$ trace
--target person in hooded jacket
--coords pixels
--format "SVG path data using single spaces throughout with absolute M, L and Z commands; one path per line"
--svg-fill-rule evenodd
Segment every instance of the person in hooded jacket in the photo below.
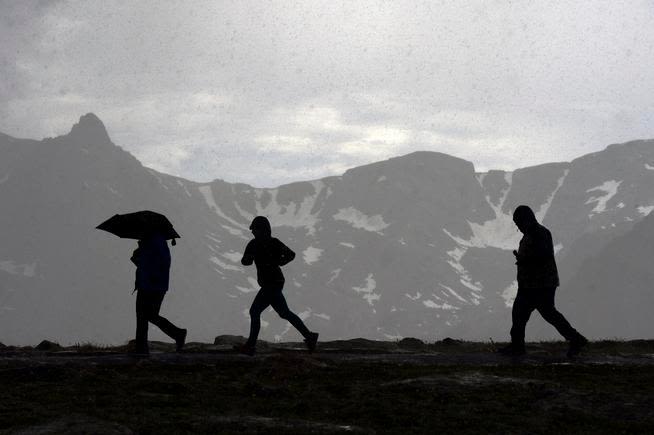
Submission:
M 255 238 L 247 244 L 241 263 L 246 266 L 254 264 L 256 265 L 258 283 L 261 287 L 254 300 L 249 311 L 251 322 L 249 338 L 244 345 L 235 347 L 241 352 L 250 355 L 254 355 L 257 338 L 260 330 L 260 315 L 270 305 L 282 319 L 286 319 L 301 333 L 310 352 L 315 350 L 319 334 L 309 330 L 298 316 L 290 310 L 282 292 L 285 281 L 281 268 L 295 258 L 295 253 L 277 238 L 272 237 L 271 224 L 265 216 L 256 216 L 249 227 Z
M 153 323 L 176 342 L 177 351 L 181 351 L 185 343 L 187 333 L 186 329 L 179 328 L 159 314 L 164 297 L 169 287 L 169 272 L 171 264 L 171 255 L 165 238 L 160 233 L 153 233 L 138 241 L 138 248 L 134 251 L 131 260 L 137 267 L 136 272 L 135 289 L 137 293 L 136 304 L 136 315 L 137 321 L 134 353 L 145 355 L 149 354 L 148 341 L 148 322 Z
M 500 349 L 500 353 L 508 355 L 521 355 L 525 353 L 525 329 L 532 312 L 537 309 L 542 317 L 556 328 L 559 333 L 569 342 L 568 357 L 574 357 L 588 343 L 587 339 L 574 329 L 566 319 L 555 307 L 555 295 L 556 289 L 559 285 L 559 278 L 554 253 L 552 238 L 550 231 L 538 222 L 531 208 L 525 205 L 521 205 L 514 210 L 513 221 L 523 234 L 518 250 L 513 252 L 516 259 L 518 290 L 513 304 L 512 313 L 511 344 L 504 348 Z

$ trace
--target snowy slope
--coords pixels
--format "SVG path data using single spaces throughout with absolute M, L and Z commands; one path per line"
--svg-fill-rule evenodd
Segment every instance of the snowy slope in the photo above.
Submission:
M 352 169 L 340 176 L 264 189 L 221 181 L 199 184 L 148 169 L 111 142 L 101 121 L 91 114 L 84 116 L 68 135 L 42 141 L 21 140 L 0 134 L 0 200 L 3 205 L 2 228 L 12 228 L 0 250 L 0 341 L 26 343 L 50 337 L 65 341 L 123 342 L 133 334 L 133 268 L 128 260 L 135 243 L 111 237 L 92 228 L 113 214 L 148 208 L 167 214 L 183 237 L 173 251 L 172 285 L 163 310 L 172 320 L 188 326 L 192 339 L 209 340 L 219 333 L 246 334 L 248 326 L 247 309 L 257 289 L 254 269 L 240 266 L 240 254 L 251 236 L 247 226 L 256 214 L 270 217 L 275 234 L 299 254 L 284 270 L 287 277 L 285 292 L 292 308 L 325 338 L 362 337 L 391 339 L 410 336 L 432 339 L 447 336 L 477 339 L 506 337 L 509 325 L 509 311 L 515 291 L 515 268 L 511 251 L 521 238 L 511 220 L 512 210 L 521 203 L 529 204 L 553 232 L 565 289 L 581 264 L 617 236 L 626 232 L 654 208 L 654 142 L 647 140 L 614 146 L 568 163 L 554 163 L 507 172 L 475 173 L 472 163 L 440 153 L 420 152 Z M 297 339 L 297 334 L 275 316 L 264 314 L 262 337 L 273 340 Z M 566 296 L 576 311 L 589 289 L 570 289 Z M 554 337 L 552 330 L 535 328 L 542 337 Z

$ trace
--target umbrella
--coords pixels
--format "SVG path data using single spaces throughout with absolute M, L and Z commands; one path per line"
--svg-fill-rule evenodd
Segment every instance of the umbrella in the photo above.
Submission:
M 166 239 L 173 239 L 173 244 L 175 244 L 175 239 L 180 237 L 167 217 L 161 214 L 146 210 L 122 215 L 117 214 L 107 220 L 95 228 L 106 231 L 121 238 L 136 239 L 143 239 L 154 233 L 159 233 Z

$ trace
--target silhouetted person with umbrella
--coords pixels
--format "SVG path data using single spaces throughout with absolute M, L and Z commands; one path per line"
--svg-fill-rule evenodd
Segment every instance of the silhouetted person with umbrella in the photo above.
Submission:
M 518 292 L 513 304 L 512 313 L 511 344 L 504 348 L 500 349 L 501 353 L 508 355 L 521 355 L 525 353 L 525 328 L 532 312 L 537 309 L 542 317 L 556 328 L 559 333 L 569 342 L 568 358 L 578 354 L 587 343 L 587 339 L 574 329 L 561 313 L 555 307 L 555 295 L 556 289 L 559 285 L 559 278 L 554 253 L 552 238 L 550 231 L 538 223 L 532 210 L 527 205 L 521 205 L 514 210 L 513 221 L 523 234 L 518 251 L 512 251 L 516 258 L 517 270 Z
M 309 330 L 298 316 L 290 311 L 282 291 L 285 280 L 280 267 L 287 264 L 295 258 L 295 253 L 278 239 L 272 237 L 270 224 L 267 218 L 263 216 L 256 216 L 249 227 L 255 238 L 248 243 L 241 261 L 243 265 L 251 265 L 254 261 L 257 271 L 257 281 L 261 287 L 254 300 L 249 311 L 251 319 L 250 333 L 247 342 L 236 349 L 243 353 L 254 356 L 257 338 L 260 330 L 260 315 L 268 306 L 272 306 L 281 318 L 288 320 L 302 335 L 310 353 L 315 349 L 319 334 Z
M 131 259 L 137 267 L 136 272 L 135 288 L 137 292 L 136 307 L 137 327 L 136 325 L 135 354 L 148 354 L 148 321 L 159 327 L 162 331 L 176 342 L 177 350 L 182 351 L 188 330 L 177 327 L 159 314 L 162 303 L 169 286 L 169 273 L 171 262 L 171 255 L 165 238 L 158 232 L 152 232 L 138 242 L 138 247 L 134 252 Z
M 131 260 L 137 267 L 136 272 L 135 291 L 137 291 L 136 308 L 137 323 L 134 353 L 147 355 L 149 353 L 147 337 L 148 329 L 148 322 L 155 324 L 165 333 L 175 340 L 178 352 L 183 348 L 188 330 L 177 327 L 159 314 L 160 308 L 169 285 L 169 273 L 171 262 L 170 252 L 166 241 L 170 239 L 175 246 L 175 240 L 180 237 L 169 220 L 162 214 L 146 210 L 125 214 L 116 214 L 96 227 L 122 238 L 138 240 L 138 248 L 134 251 Z

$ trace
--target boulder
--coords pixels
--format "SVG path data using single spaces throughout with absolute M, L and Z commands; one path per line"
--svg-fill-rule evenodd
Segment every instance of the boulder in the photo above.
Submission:
M 398 347 L 405 349 L 421 349 L 425 347 L 425 343 L 421 340 L 416 338 L 410 337 L 409 337 L 401 339 L 398 343 Z
M 41 351 L 57 351 L 62 349 L 62 348 L 58 343 L 49 341 L 47 340 L 42 340 L 35 348 L 36 350 Z

